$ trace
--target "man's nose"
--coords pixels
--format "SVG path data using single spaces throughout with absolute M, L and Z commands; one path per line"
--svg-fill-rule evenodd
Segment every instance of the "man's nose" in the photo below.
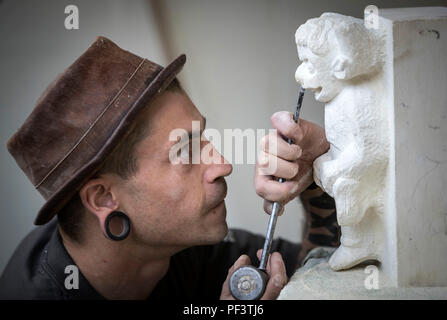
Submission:
M 212 151 L 214 155 L 214 160 L 219 160 L 217 161 L 213 161 L 211 164 L 207 165 L 207 168 L 205 174 L 205 178 L 208 183 L 212 183 L 218 179 L 222 177 L 224 177 L 229 176 L 232 172 L 233 168 L 231 164 L 213 147 Z

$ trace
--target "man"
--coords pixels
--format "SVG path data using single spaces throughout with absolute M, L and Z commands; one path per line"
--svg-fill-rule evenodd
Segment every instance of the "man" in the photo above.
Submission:
M 179 128 L 187 131 L 191 139 L 197 139 L 202 149 L 210 143 L 201 137 L 206 121 L 174 78 L 185 64 L 185 55 L 181 56 L 164 68 L 121 49 L 108 39 L 99 37 L 88 50 L 51 84 L 23 125 L 8 143 L 8 149 L 46 201 L 36 217 L 35 224 L 44 226 L 36 229 L 20 244 L 0 279 L 0 297 L 26 299 L 105 299 L 216 298 L 231 299 L 227 281 L 234 269 L 259 257 L 264 238 L 241 231 L 235 231 L 228 234 L 228 241 L 222 241 L 228 232 L 225 216 L 226 177 L 231 173 L 233 167 L 222 159 L 221 163 L 175 164 L 170 161 L 170 151 L 176 142 L 169 139 L 170 132 Z M 282 185 L 268 177 L 257 174 L 255 183 L 257 192 L 266 199 L 267 212 L 271 201 L 287 201 L 294 198 L 310 185 L 312 161 L 329 148 L 322 129 L 304 120 L 297 127 L 285 112 L 273 116 L 274 126 L 281 127 L 280 133 L 295 140 L 299 147 L 280 143 L 276 153 L 263 152 L 260 168 L 272 161 L 279 161 L 274 175 L 292 180 Z M 267 270 L 271 277 L 263 299 L 275 299 L 297 266 L 299 246 L 280 240 L 275 242 L 273 248 L 284 256 L 286 265 L 278 252 L 271 255 Z M 192 130 L 192 121 L 201 121 L 200 134 Z M 193 153 L 192 142 L 189 138 L 188 150 Z M 265 151 L 271 137 L 264 139 Z M 213 148 L 214 158 L 221 157 Z

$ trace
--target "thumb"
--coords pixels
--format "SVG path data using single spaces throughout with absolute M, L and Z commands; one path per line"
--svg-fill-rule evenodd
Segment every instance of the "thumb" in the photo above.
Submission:
M 261 300 L 270 300 L 277 299 L 281 291 L 288 281 L 286 270 L 284 262 L 280 253 L 274 252 L 269 256 L 267 271 L 270 277 L 270 278 L 267 284 L 265 292 Z
M 248 256 L 244 254 L 239 257 L 231 268 L 230 268 L 228 272 L 227 277 L 223 284 L 220 299 L 223 300 L 234 300 L 233 296 L 231 294 L 229 286 L 230 278 L 234 271 L 241 267 L 245 265 L 251 265 L 251 261 L 249 257 Z

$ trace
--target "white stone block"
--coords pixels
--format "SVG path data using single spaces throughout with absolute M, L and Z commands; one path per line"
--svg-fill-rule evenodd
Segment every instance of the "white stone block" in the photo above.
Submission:
M 447 61 L 447 8 L 435 7 L 421 8 L 383 9 L 379 11 L 382 23 L 387 33 L 387 68 L 386 80 L 392 139 L 389 172 L 387 209 L 385 213 L 387 234 L 383 268 L 397 286 L 447 286 Z
M 342 228 L 341 245 L 328 262 L 333 270 L 348 269 L 368 259 L 380 260 L 379 268 L 388 287 L 420 287 L 426 296 L 430 297 L 429 287 L 437 287 L 437 293 L 445 294 L 447 286 L 447 33 L 447 8 L 443 7 L 379 9 L 378 29 L 369 31 L 372 36 L 365 41 L 365 29 L 348 27 L 358 19 L 343 16 L 338 25 L 345 25 L 346 33 L 334 42 L 332 33 L 329 53 L 316 46 L 306 46 L 302 35 L 311 32 L 321 37 L 330 22 L 314 25 L 303 32 L 297 31 L 297 42 L 300 59 L 305 61 L 297 70 L 296 78 L 301 84 L 315 92 L 316 99 L 325 102 L 325 130 L 332 149 L 314 163 L 314 176 L 317 183 L 336 200 L 338 222 Z M 317 281 L 332 276 L 326 266 L 305 281 Z M 336 276 L 348 285 L 353 284 L 343 271 Z M 400 296 L 398 291 L 391 291 L 393 296 Z M 322 52 L 323 59 L 315 59 Z M 330 13 L 321 17 L 331 17 Z

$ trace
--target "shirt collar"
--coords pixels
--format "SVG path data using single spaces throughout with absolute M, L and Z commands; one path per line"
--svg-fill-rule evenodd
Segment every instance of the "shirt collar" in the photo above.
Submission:
M 54 280 L 66 299 L 71 299 L 75 300 L 80 299 L 105 299 L 94 289 L 83 275 L 65 248 L 57 226 L 57 222 L 52 222 L 56 224 L 55 229 L 47 245 L 44 249 L 42 259 L 42 265 L 44 269 Z M 67 277 L 73 276 L 77 269 L 78 275 L 78 289 L 73 288 L 68 290 L 65 285 Z M 70 268 L 66 269 L 69 266 L 74 266 Z

